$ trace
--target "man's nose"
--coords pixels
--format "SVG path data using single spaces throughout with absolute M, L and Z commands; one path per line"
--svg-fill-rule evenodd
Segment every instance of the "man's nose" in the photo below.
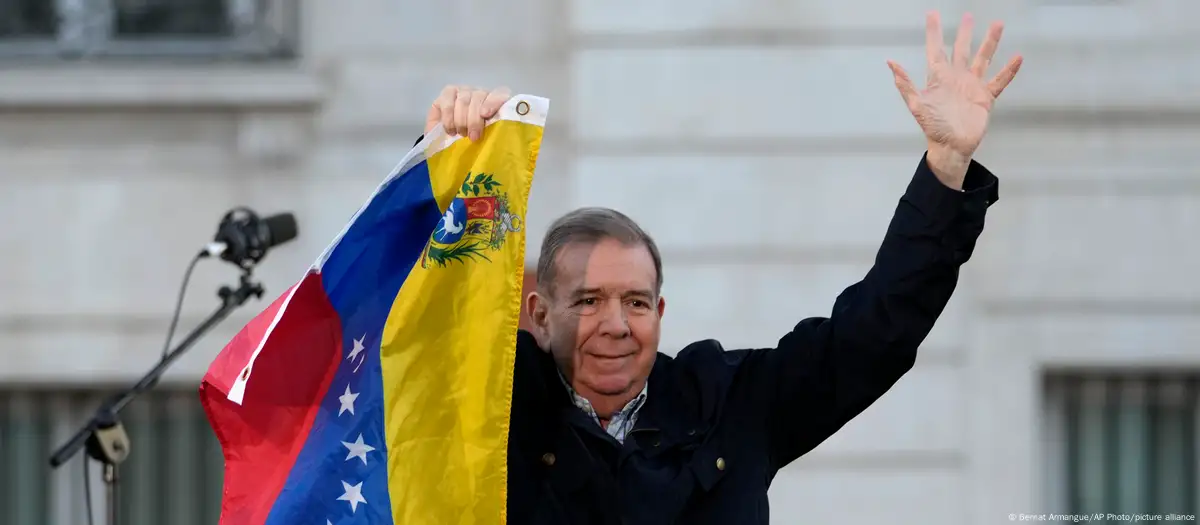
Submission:
M 627 316 L 620 301 L 611 301 L 606 303 L 602 313 L 602 318 L 600 328 L 602 335 L 619 338 L 629 336 L 630 332 Z

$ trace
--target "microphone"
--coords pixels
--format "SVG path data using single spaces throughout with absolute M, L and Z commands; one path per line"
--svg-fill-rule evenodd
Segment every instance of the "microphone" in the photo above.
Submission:
M 199 254 L 200 258 L 216 256 L 247 270 L 262 260 L 270 249 L 297 238 L 298 228 L 294 214 L 287 212 L 261 217 L 247 207 L 239 207 L 231 210 L 222 218 L 213 241 L 207 245 Z

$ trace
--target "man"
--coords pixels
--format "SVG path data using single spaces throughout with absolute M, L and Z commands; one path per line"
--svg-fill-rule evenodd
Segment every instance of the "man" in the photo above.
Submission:
M 768 524 L 768 488 L 777 471 L 818 445 L 879 398 L 913 366 L 918 348 L 952 295 L 960 266 L 967 261 L 982 230 L 986 209 L 997 200 L 997 178 L 970 159 L 983 138 L 992 104 L 1017 73 L 1022 59 L 1014 58 L 990 81 L 983 80 L 1003 27 L 993 23 L 973 60 L 969 59 L 972 18 L 965 15 L 949 59 L 945 54 L 938 14 L 927 15 L 928 87 L 919 92 L 901 66 L 889 61 L 900 94 L 928 138 L 928 149 L 896 210 L 874 264 L 863 280 L 847 288 L 837 299 L 830 318 L 805 318 L 772 349 L 726 350 L 714 340 L 692 343 L 673 358 L 657 353 L 665 299 L 661 297 L 662 265 L 654 240 L 630 219 L 614 210 L 590 208 L 569 213 L 551 225 L 540 252 L 537 289 L 525 301 L 534 329 L 519 334 L 510 432 L 508 522 L 512 524 Z M 426 132 L 440 122 L 448 132 L 479 140 L 486 120 L 510 97 L 505 89 L 489 92 L 449 86 L 430 109 Z

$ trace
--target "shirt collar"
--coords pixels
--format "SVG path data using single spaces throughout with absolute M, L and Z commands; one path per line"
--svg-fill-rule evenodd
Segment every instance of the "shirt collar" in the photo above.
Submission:
M 633 427 L 639 411 L 644 404 L 648 394 L 648 380 L 640 392 L 619 411 L 612 416 L 605 430 L 610 435 L 623 443 L 626 435 Z M 590 417 L 599 425 L 600 419 L 589 400 L 578 394 L 559 369 L 558 376 L 575 406 L 581 410 Z

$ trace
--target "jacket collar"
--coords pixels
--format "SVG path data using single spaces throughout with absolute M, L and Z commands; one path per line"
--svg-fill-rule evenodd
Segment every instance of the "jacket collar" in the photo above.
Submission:
M 647 383 L 644 401 L 639 409 L 638 418 L 633 432 L 646 431 L 661 432 L 663 445 L 687 441 L 705 430 L 701 422 L 703 417 L 695 401 L 687 393 L 695 391 L 695 386 L 673 366 L 673 358 L 660 352 L 657 356 Z M 571 412 L 565 407 L 574 408 L 573 398 L 563 382 L 556 364 L 550 354 L 540 348 L 532 334 L 521 329 L 518 333 L 518 346 L 523 353 L 537 356 L 539 376 L 538 382 L 543 384 L 545 400 L 554 411 L 560 413 Z
M 553 486 L 565 494 L 581 490 L 593 480 L 595 473 L 609 468 L 592 449 L 586 445 L 584 432 L 603 434 L 603 430 L 574 405 L 551 355 L 540 348 L 532 334 L 521 329 L 518 333 L 517 350 L 520 382 L 521 396 L 513 399 L 523 405 L 513 408 L 534 417 L 536 431 L 527 439 L 515 444 L 537 461 L 541 461 Z M 695 386 L 681 374 L 670 356 L 659 353 L 647 382 L 647 392 L 636 423 L 619 452 L 624 455 L 637 450 L 651 457 L 667 451 L 696 444 L 703 438 L 706 429 L 700 426 L 697 406 L 688 392 L 695 392 Z

